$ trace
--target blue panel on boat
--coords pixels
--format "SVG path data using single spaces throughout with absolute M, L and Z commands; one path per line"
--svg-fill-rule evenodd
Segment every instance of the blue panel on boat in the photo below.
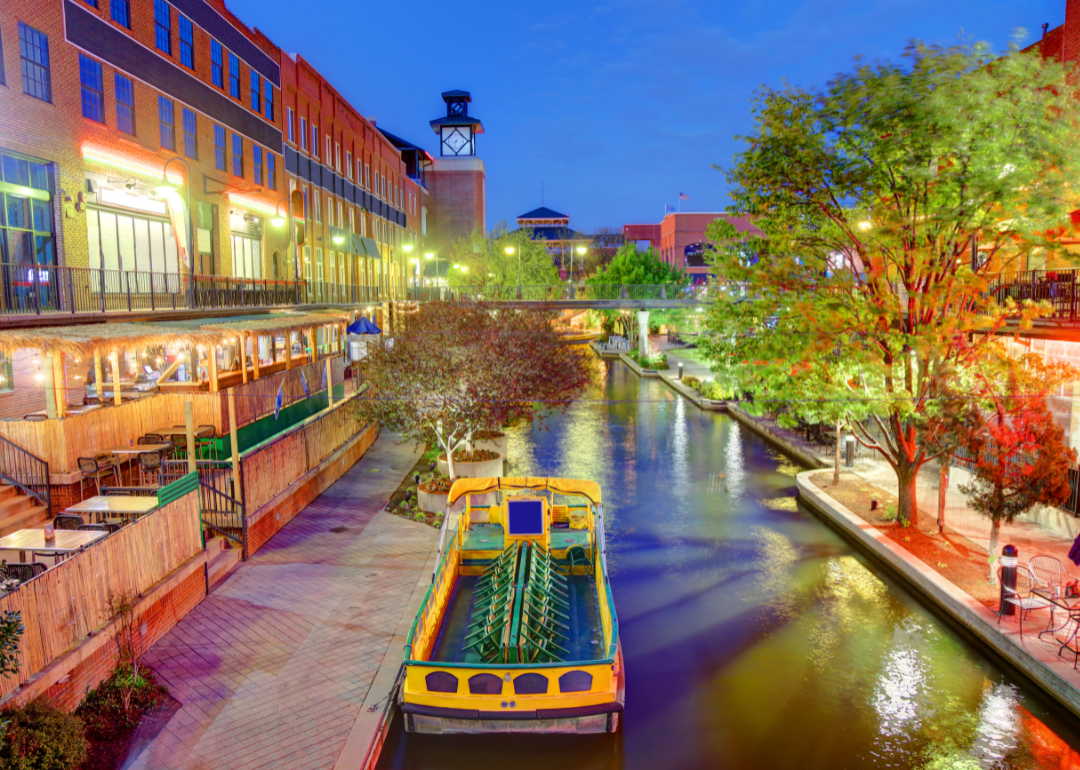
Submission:
M 508 531 L 510 535 L 515 536 L 542 535 L 544 531 L 543 508 L 543 501 L 531 499 L 507 500 L 507 507 Z

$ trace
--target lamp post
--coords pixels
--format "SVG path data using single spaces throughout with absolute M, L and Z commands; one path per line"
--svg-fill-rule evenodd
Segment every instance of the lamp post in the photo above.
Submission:
M 287 205 L 287 213 L 290 232 L 290 238 L 293 249 L 294 259 L 294 271 L 298 283 L 299 279 L 299 256 L 296 238 L 295 222 L 293 217 L 291 196 L 285 196 L 276 203 L 275 208 L 275 216 L 270 220 L 273 227 L 282 227 L 285 223 L 284 219 L 279 215 L 280 204 L 283 200 Z
M 518 276 L 517 298 L 518 300 L 522 299 L 521 261 L 520 249 L 518 252 Z M 515 251 L 515 246 L 506 246 L 504 250 L 508 256 L 512 256 Z
M 167 180 L 167 167 L 174 161 L 179 161 L 185 167 L 185 195 L 187 210 L 187 244 L 189 264 L 189 306 L 194 309 L 196 300 L 195 285 L 194 256 L 194 243 L 192 223 L 192 213 L 190 205 L 190 168 L 186 160 L 178 156 L 174 156 L 166 161 L 163 167 L 163 178 L 153 189 L 154 193 L 159 197 L 167 200 L 171 196 L 176 194 L 177 186 Z
M 417 258 L 412 258 L 408 261 L 413 265 L 414 281 L 414 297 L 419 300 L 418 291 L 418 286 L 419 266 L 420 260 Z
M 587 247 L 583 245 L 580 245 L 576 247 L 577 254 L 582 257 L 581 263 L 583 268 L 584 265 L 584 256 L 587 251 Z M 571 263 L 569 279 L 572 283 L 573 253 L 571 253 Z

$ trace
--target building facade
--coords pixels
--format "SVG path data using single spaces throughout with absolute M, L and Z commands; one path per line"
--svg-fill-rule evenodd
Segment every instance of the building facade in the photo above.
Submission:
M 480 120 L 467 112 L 471 97 L 468 91 L 455 90 L 442 93 L 447 115 L 429 121 L 431 128 L 439 137 L 439 156 L 433 159 L 425 174 L 431 203 L 429 228 L 432 247 L 440 253 L 447 254 L 451 243 L 462 238 L 468 238 L 475 229 L 486 233 L 486 174 L 484 162 L 477 156 L 477 136 L 483 133 L 483 126 Z
M 559 267 L 561 278 L 565 279 L 572 274 L 580 275 L 584 267 L 584 255 L 578 249 L 588 249 L 592 241 L 592 236 L 576 231 L 569 227 L 569 215 L 542 206 L 516 217 L 518 229 L 512 232 L 526 230 L 533 241 L 542 241 L 554 264 Z
M 707 282 L 711 273 L 707 252 L 711 248 L 706 232 L 708 226 L 718 219 L 727 219 L 741 232 L 753 232 L 755 228 L 748 219 L 727 214 L 723 212 L 669 212 L 659 224 L 624 224 L 623 233 L 626 241 L 649 241 L 650 245 L 659 252 L 661 258 L 665 263 L 688 273 L 696 284 Z

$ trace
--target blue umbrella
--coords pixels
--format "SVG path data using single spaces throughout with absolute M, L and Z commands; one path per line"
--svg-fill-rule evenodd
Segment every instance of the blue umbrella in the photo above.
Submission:
M 346 332 L 352 334 L 380 334 L 381 330 L 373 323 L 364 316 L 360 316 L 353 324 L 347 327 Z

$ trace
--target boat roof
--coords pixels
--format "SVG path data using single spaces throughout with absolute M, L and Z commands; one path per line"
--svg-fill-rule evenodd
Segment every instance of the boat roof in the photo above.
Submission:
M 481 494 L 497 490 L 515 490 L 548 491 L 566 494 L 582 495 L 598 506 L 601 502 L 600 486 L 595 482 L 587 480 L 556 478 L 530 477 L 519 477 L 515 478 L 460 478 L 455 481 L 448 494 L 448 504 L 452 505 L 465 494 Z

